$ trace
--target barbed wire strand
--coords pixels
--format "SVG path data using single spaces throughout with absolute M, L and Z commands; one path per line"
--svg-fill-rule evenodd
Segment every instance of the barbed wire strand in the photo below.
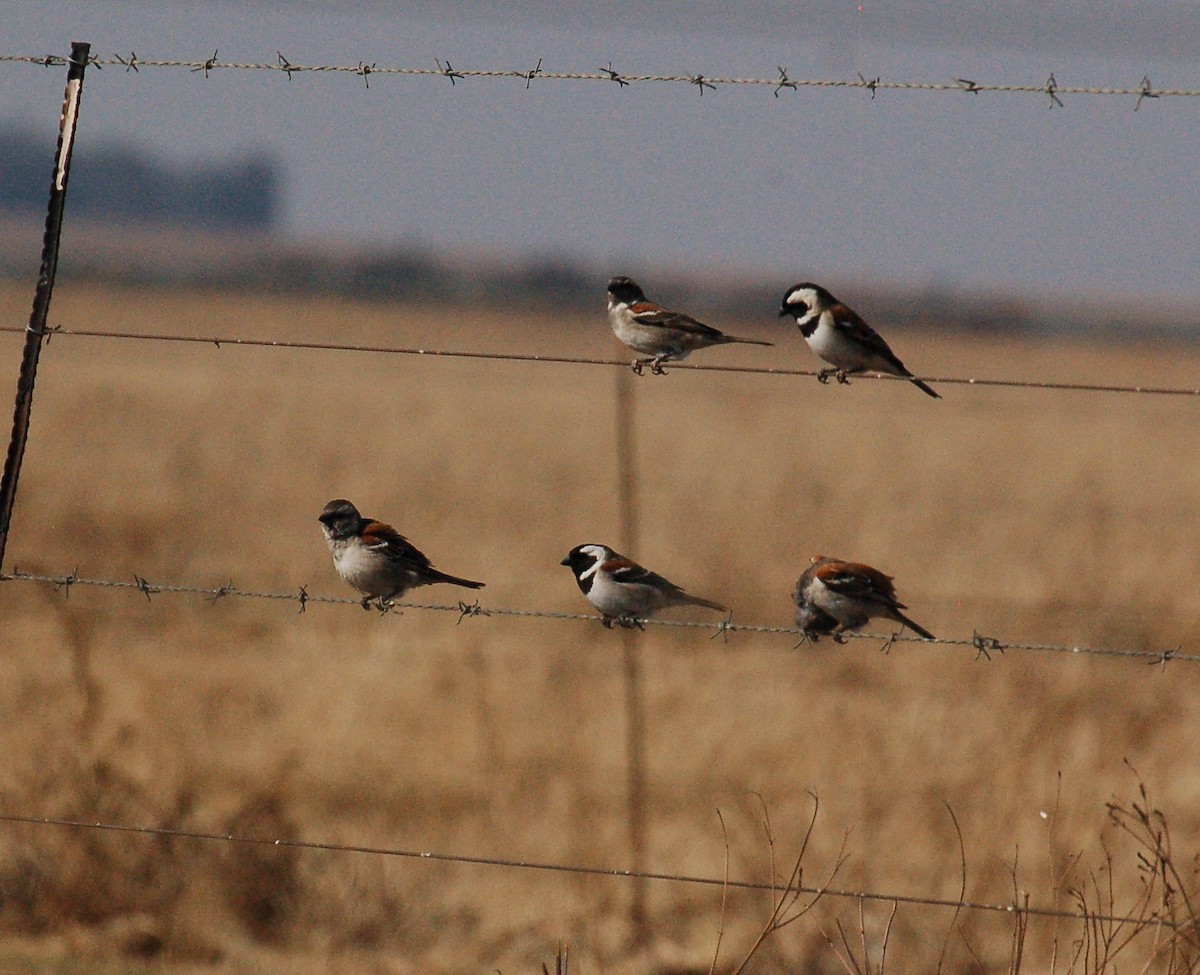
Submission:
M 221 61 L 217 49 L 211 57 L 201 60 L 142 59 L 132 52 L 128 57 L 114 54 L 111 58 L 91 57 L 88 63 L 99 68 L 116 65 L 135 75 L 143 69 L 179 69 L 209 77 L 212 72 L 225 70 L 279 72 L 290 80 L 294 74 L 346 74 L 362 77 L 368 89 L 371 75 L 443 77 L 453 85 L 471 78 L 520 80 L 529 88 L 533 80 L 603 82 L 622 88 L 640 83 L 679 84 L 697 88 L 701 95 L 720 86 L 761 86 L 771 88 L 777 98 L 781 90 L 817 89 L 862 89 L 870 92 L 873 99 L 878 91 L 896 90 L 925 92 L 1006 93 L 1034 94 L 1049 98 L 1049 107 L 1062 106 L 1061 96 L 1080 95 L 1134 98 L 1136 111 L 1146 99 L 1200 96 L 1200 89 L 1154 88 L 1146 74 L 1136 87 L 1059 85 L 1053 73 L 1041 84 L 985 83 L 959 76 L 944 82 L 912 81 L 884 81 L 880 75 L 872 78 L 859 73 L 855 79 L 793 79 L 781 65 L 776 76 L 759 77 L 694 74 L 625 74 L 609 66 L 591 71 L 544 71 L 541 58 L 532 69 L 462 69 L 435 58 L 435 67 L 388 66 L 362 60 L 353 65 L 306 65 L 294 63 L 277 50 L 275 62 L 258 63 Z M 0 61 L 52 67 L 69 63 L 66 55 L 0 55 Z
M 51 585 L 68 593 L 76 585 L 141 592 L 148 599 L 157 594 L 186 594 L 203 596 L 215 603 L 227 597 L 297 602 L 302 613 L 310 603 L 362 606 L 361 599 L 310 594 L 305 585 L 292 592 L 272 592 L 238 589 L 232 582 L 216 587 L 187 584 L 158 584 L 136 574 L 132 580 L 96 579 L 81 578 L 76 571 L 60 576 L 23 573 L 16 567 L 9 573 L 0 573 L 0 582 L 23 582 Z M 1041 643 L 1011 642 L 974 632 L 970 638 L 924 638 L 906 634 L 844 633 L 845 638 L 882 642 L 886 650 L 900 643 L 934 646 L 968 647 L 990 661 L 991 654 L 1011 650 L 1137 659 L 1165 667 L 1168 662 L 1200 663 L 1200 654 L 1184 653 L 1181 646 L 1165 650 L 1147 650 Z M 468 618 L 504 617 L 582 622 L 601 622 L 603 618 L 597 615 L 521 608 L 483 606 L 477 602 L 450 604 L 394 602 L 394 608 L 457 614 L 459 623 Z M 802 642 L 807 638 L 799 628 L 736 623 L 730 618 L 715 623 L 690 620 L 652 619 L 636 620 L 638 626 L 709 630 L 712 639 L 738 633 L 785 635 Z
M 209 345 L 220 348 L 225 346 L 394 355 L 629 368 L 632 360 L 574 356 L 432 349 L 424 348 L 211 335 L 198 336 L 164 333 L 142 333 L 52 326 L 49 337 L 57 336 Z M 1200 388 L 1176 387 L 923 375 L 915 378 L 937 384 L 1095 393 L 1115 393 L 1183 397 L 1200 397 Z M 665 364 L 671 370 L 793 377 L 818 377 L 822 370 L 779 367 L 740 366 L 684 362 Z M 852 381 L 861 379 L 908 382 L 909 378 L 869 372 L 854 375 Z M 26 326 L 0 326 L 0 332 L 16 333 L 25 331 Z
M 1143 924 L 1173 929 L 1181 926 L 1170 919 L 1153 914 L 1143 918 L 1037 907 L 826 887 L 793 886 L 786 892 L 776 883 L 732 880 L 693 875 L 569 864 L 342 843 L 245 836 L 165 827 L 139 826 L 26 815 L 0 813 L 0 822 L 127 833 L 204 841 L 369 855 L 627 879 L 642 879 L 689 885 L 712 886 L 772 892 L 778 895 L 790 892 L 838 898 L 1031 916 L 1082 921 Z

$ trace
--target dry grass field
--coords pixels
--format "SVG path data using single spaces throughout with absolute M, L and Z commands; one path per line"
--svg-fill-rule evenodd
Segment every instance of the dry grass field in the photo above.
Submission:
M 408 611 L 382 616 L 350 606 L 259 601 L 0 582 L 0 811 L 20 814 L 616 868 L 628 866 L 622 634 L 594 623 Z M 1136 912 L 1143 885 L 1133 839 L 1108 822 L 1106 802 L 1139 803 L 1139 782 L 1170 821 L 1175 861 L 1195 891 L 1200 813 L 1200 668 L 1193 664 L 1011 650 L 984 660 L 972 648 L 866 641 L 798 647 L 788 637 L 652 627 L 637 636 L 647 709 L 647 869 L 720 878 L 725 817 L 732 878 L 769 880 L 768 811 L 778 872 L 786 873 L 820 796 L 803 882 L 822 883 L 845 848 L 837 888 L 955 899 L 965 878 L 967 899 L 1074 908 L 1071 887 L 1085 885 L 1091 907 Z M 559 558 L 577 542 L 616 540 L 614 369 L 58 337 L 45 349 L 6 569 L 85 577 L 350 595 L 333 571 L 315 516 L 339 495 L 397 526 L 447 571 L 487 580 L 482 605 L 576 612 L 588 609 Z M 914 618 L 941 636 L 1149 649 L 1200 650 L 1199 402 L 1193 399 L 942 386 L 939 403 L 898 382 L 821 387 L 814 379 L 675 372 L 635 382 L 640 543 L 630 554 L 695 592 L 730 603 L 735 621 L 790 626 L 793 580 L 815 552 L 867 560 L 893 574 Z M 488 866 L 0 823 L 0 972 L 538 972 L 565 940 L 576 974 L 708 972 L 721 923 L 720 888 L 649 882 L 646 932 L 630 944 L 630 880 Z M 612 357 L 617 351 L 600 308 L 586 320 L 510 320 L 481 312 L 215 294 L 121 291 L 61 285 L 51 320 L 75 326 Z M 824 937 L 842 929 L 893 972 L 1010 972 L 1014 916 L 904 904 L 866 901 L 860 940 L 858 900 L 831 897 L 766 941 L 747 970 L 827 973 L 846 969 Z M 888 336 L 919 373 L 1197 386 L 1200 352 L 1180 346 L 988 339 L 907 332 Z M 761 322 L 719 324 L 777 340 L 777 349 L 716 349 L 696 361 L 814 366 L 799 336 L 774 320 L 768 294 Z M 1096 958 L 1072 960 L 1079 924 L 1029 917 L 1026 971 L 1102 971 Z M 725 910 L 720 975 L 732 972 L 771 913 L 769 892 L 731 891 Z M 28 287 L 0 290 L 4 322 L 27 320 Z M 0 333 L 6 389 L 15 381 L 22 337 Z M 1121 955 L 1135 972 L 1154 952 L 1148 931 Z M 461 593 L 441 586 L 420 596 L 452 604 Z

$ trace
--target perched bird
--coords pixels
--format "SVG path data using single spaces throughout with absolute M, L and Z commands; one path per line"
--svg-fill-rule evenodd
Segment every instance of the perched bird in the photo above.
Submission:
M 879 372 L 906 378 L 927 395 L 936 398 L 941 398 L 932 388 L 912 374 L 892 351 L 884 339 L 855 312 L 820 286 L 812 283 L 799 283 L 785 292 L 779 317 L 791 315 L 812 350 L 833 368 L 822 370 L 817 377 L 825 383 L 833 374 L 841 384 L 847 382 L 847 375 L 867 371 Z
M 796 606 L 795 624 L 815 643 L 821 635 L 832 635 L 836 642 L 844 642 L 842 632 L 861 628 L 872 618 L 887 618 L 903 624 L 925 639 L 936 639 L 933 635 L 901 612 L 907 607 L 896 598 L 892 577 L 868 565 L 819 556 L 815 556 L 796 584 L 792 596 Z
M 580 589 L 589 601 L 602 614 L 604 626 L 611 628 L 614 622 L 626 627 L 641 626 L 639 620 L 647 618 L 660 610 L 674 606 L 694 605 L 727 612 L 727 608 L 719 603 L 691 595 L 676 585 L 602 544 L 583 544 L 572 549 L 559 564 L 570 567 Z
M 449 575 L 434 568 L 427 557 L 389 525 L 363 517 L 351 502 L 339 499 L 328 502 L 319 517 L 336 569 L 344 581 L 363 594 L 362 607 L 368 610 L 371 599 L 375 599 L 380 612 L 386 612 L 391 600 L 416 587 L 437 583 L 446 583 L 474 589 L 484 587 L 484 583 Z
M 671 361 L 682 361 L 693 351 L 710 346 L 737 343 L 771 346 L 773 342 L 730 336 L 683 313 L 669 311 L 658 304 L 647 300 L 641 287 L 628 277 L 618 276 L 608 282 L 608 314 L 611 327 L 618 339 L 647 358 L 634 360 L 633 370 L 640 375 L 646 365 L 650 365 L 652 373 L 662 375 L 665 371 L 662 364 Z

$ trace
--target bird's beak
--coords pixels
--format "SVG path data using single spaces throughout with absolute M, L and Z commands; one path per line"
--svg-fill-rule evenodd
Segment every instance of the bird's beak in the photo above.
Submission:
M 561 560 L 559 564 L 563 566 L 570 566 L 570 561 L 569 557 L 568 557 Z
M 784 317 L 791 313 L 787 306 L 783 306 L 780 310 L 777 317 Z

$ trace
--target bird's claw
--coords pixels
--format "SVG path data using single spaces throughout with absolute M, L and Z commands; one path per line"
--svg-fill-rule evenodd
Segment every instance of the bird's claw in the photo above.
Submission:
M 634 617 L 626 616 L 618 617 L 603 617 L 602 622 L 605 627 L 610 629 L 616 626 L 625 629 L 633 629 L 644 630 L 644 625 L 640 620 Z
M 634 373 L 639 376 L 643 376 L 645 367 L 649 365 L 651 374 L 656 375 L 666 375 L 661 356 L 651 358 L 633 360 L 632 367 Z
M 849 379 L 845 370 L 834 368 L 827 368 L 819 371 L 816 377 L 821 384 L 828 384 L 831 378 L 835 378 L 838 384 L 849 384 Z

